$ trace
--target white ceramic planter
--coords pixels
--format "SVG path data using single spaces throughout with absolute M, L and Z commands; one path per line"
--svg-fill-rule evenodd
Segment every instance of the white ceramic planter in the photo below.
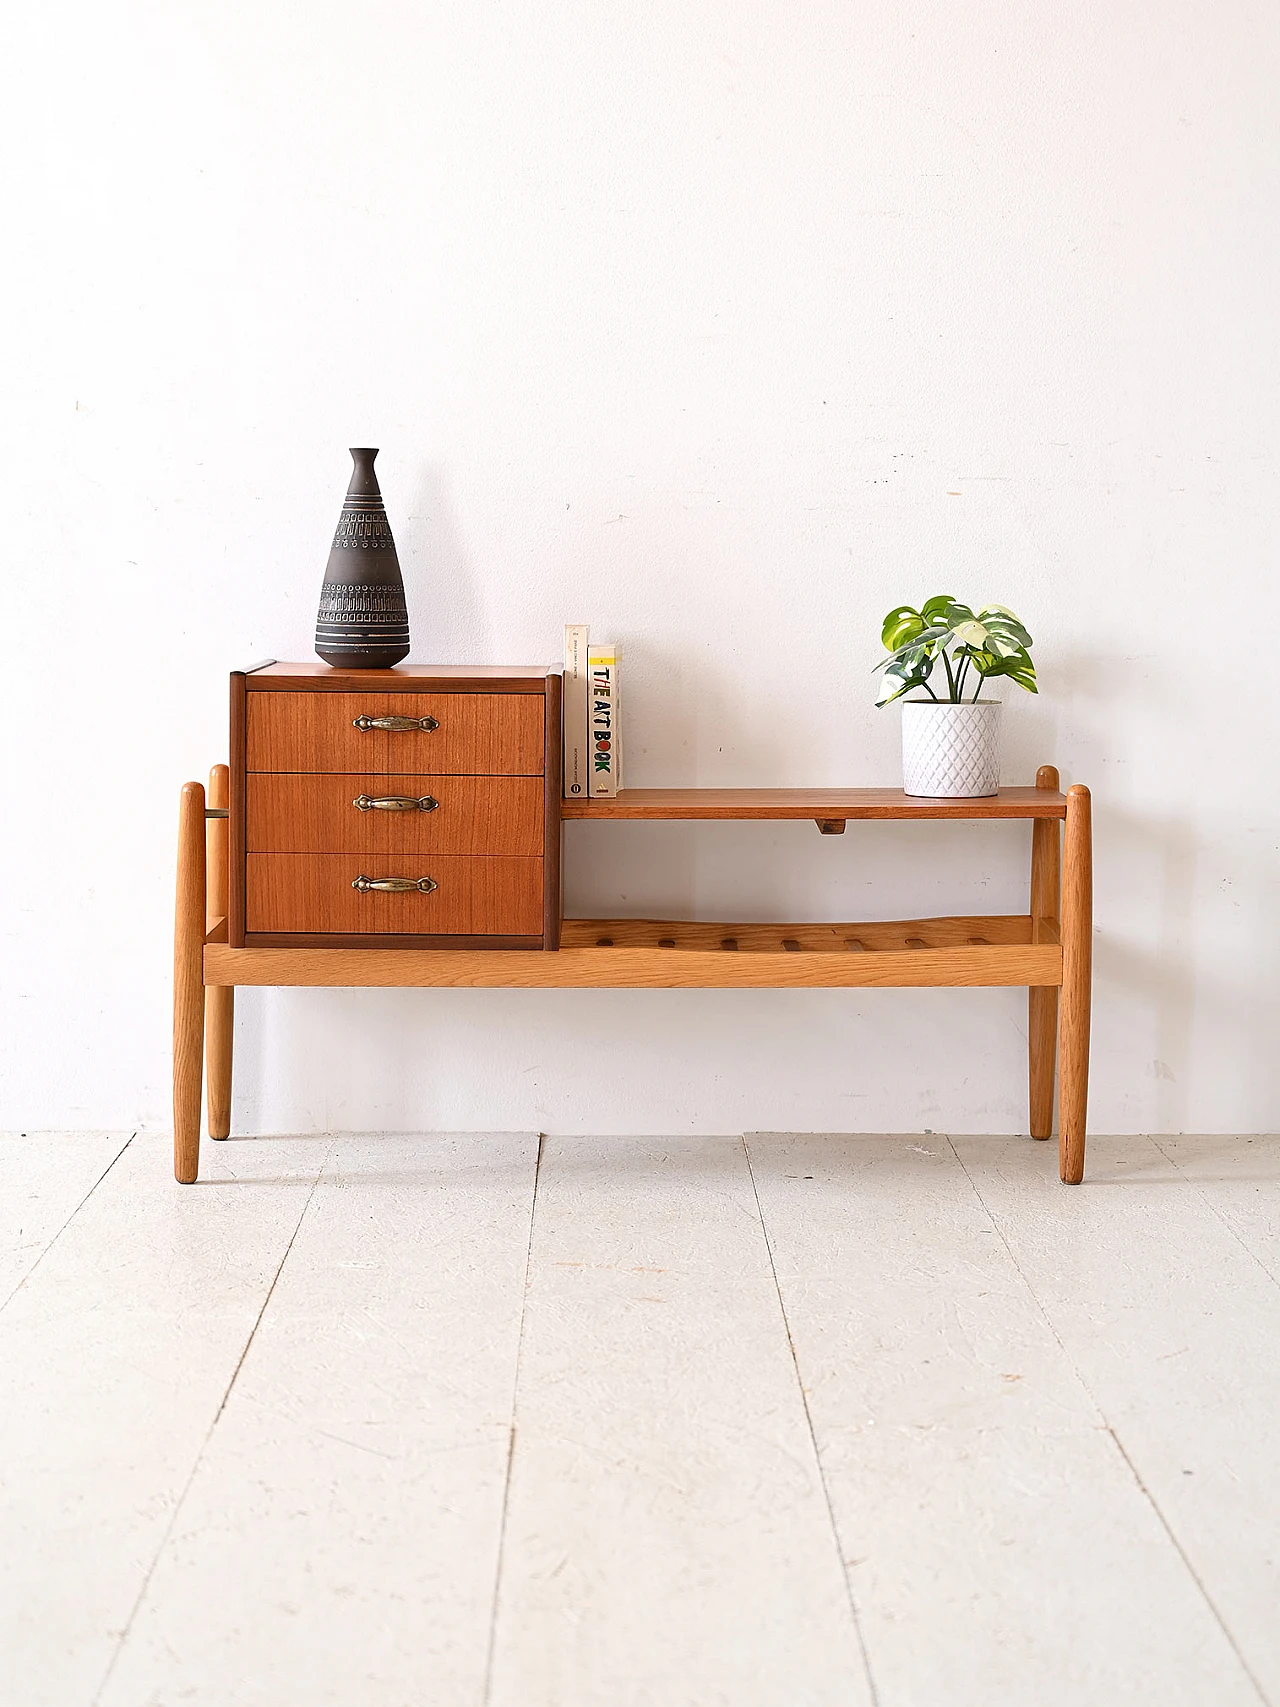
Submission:
M 902 702 L 904 792 L 909 795 L 937 798 L 972 798 L 993 795 L 999 790 L 999 741 L 1001 702 L 982 701 L 959 704 L 931 701 L 908 700 Z

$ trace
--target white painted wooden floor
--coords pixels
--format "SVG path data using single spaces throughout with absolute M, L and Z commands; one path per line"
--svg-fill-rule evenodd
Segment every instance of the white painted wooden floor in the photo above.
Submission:
M 0 1139 L 0 1703 L 10 1707 L 996 1707 L 1280 1704 L 1280 1139 L 1093 1139 L 1084 1187 L 1059 1186 L 1055 1147 L 1021 1139 L 748 1135 L 722 1138 L 544 1139 L 531 1135 L 290 1138 L 206 1144 L 201 1185 L 175 1187 L 161 1140 L 91 1135 Z

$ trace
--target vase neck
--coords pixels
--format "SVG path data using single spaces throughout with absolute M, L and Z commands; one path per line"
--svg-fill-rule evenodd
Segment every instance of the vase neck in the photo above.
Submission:
M 348 496 L 359 496 L 380 497 L 380 489 L 374 469 L 374 461 L 379 453 L 377 448 L 352 448 L 350 452 L 354 466 L 348 489 Z

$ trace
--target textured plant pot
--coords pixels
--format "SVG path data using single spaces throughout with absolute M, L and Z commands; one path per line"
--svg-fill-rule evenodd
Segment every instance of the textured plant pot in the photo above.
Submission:
M 315 647 L 319 656 L 330 665 L 348 668 L 389 668 L 407 656 L 410 648 L 407 608 L 398 557 L 373 465 L 378 449 L 358 448 L 351 450 L 354 467 L 328 561 L 317 618 Z
M 1001 702 L 953 703 L 911 700 L 902 702 L 902 723 L 904 790 L 907 795 L 935 798 L 975 798 L 993 795 L 998 791 L 1000 763 L 999 748 Z

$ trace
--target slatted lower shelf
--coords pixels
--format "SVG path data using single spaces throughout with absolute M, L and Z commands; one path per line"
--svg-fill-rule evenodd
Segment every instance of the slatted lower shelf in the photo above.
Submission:
M 212 931 L 204 949 L 204 982 L 209 986 L 701 988 L 1055 986 L 1062 983 L 1062 953 L 1055 928 L 1040 931 L 1056 940 L 1033 942 L 1030 915 L 998 915 L 830 924 L 776 924 L 633 920 L 565 920 L 560 951 L 343 948 L 230 948 Z
M 561 946 L 574 948 L 611 947 L 787 953 L 802 952 L 871 952 L 946 948 L 962 946 L 1031 945 L 1032 923 L 1030 915 L 952 916 L 915 920 L 848 923 L 786 924 L 661 921 L 632 919 L 563 921 Z

